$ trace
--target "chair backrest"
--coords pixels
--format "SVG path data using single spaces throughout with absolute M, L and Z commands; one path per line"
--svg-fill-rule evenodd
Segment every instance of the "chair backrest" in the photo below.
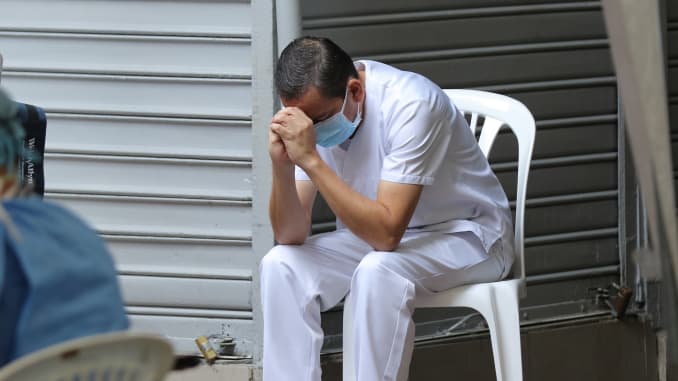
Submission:
M 449 89 L 444 91 L 457 108 L 470 116 L 469 126 L 474 134 L 481 126 L 481 133 L 478 143 L 483 153 L 488 157 L 496 137 L 502 126 L 510 128 L 517 138 L 518 144 L 518 165 L 515 219 L 515 242 L 517 254 L 513 268 L 514 278 L 521 278 L 521 294 L 525 294 L 524 231 L 524 226 L 526 191 L 529 170 L 534 144 L 536 130 L 534 118 L 529 110 L 520 102 L 512 98 L 502 95 L 483 91 Z M 484 120 L 482 126 L 477 125 L 482 116 Z
M 113 380 L 162 381 L 172 367 L 174 360 L 172 349 L 167 341 L 157 336 L 124 332 L 98 335 L 73 340 L 52 346 L 18 359 L 0 370 L 0 381 L 60 381 Z

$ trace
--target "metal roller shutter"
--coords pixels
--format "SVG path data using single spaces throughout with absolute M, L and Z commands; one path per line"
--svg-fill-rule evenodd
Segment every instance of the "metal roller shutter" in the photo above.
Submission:
M 667 69 L 668 81 L 667 85 L 668 91 L 672 149 L 673 155 L 674 177 L 674 181 L 676 193 L 678 195 L 678 156 L 678 1 L 672 0 L 666 0 L 666 32 L 665 36 L 667 43 L 667 51 L 666 55 L 667 61 Z
M 248 0 L 119 1 L 59 0 L 5 0 L 0 13 L 0 49 L 5 59 L 3 82 L 16 99 L 44 107 L 48 113 L 46 169 L 46 197 L 72 208 L 97 228 L 106 239 L 119 269 L 121 285 L 134 329 L 159 332 L 172 337 L 179 353 L 198 353 L 192 339 L 199 335 L 215 333 L 235 337 L 237 354 L 248 358 L 258 351 L 253 320 L 252 281 L 257 264 L 252 245 L 254 219 L 253 215 L 252 70 L 252 6 Z
M 374 59 L 426 75 L 444 88 L 476 88 L 507 94 L 525 103 L 536 117 L 538 131 L 528 190 L 526 225 L 526 264 L 528 276 L 528 295 L 521 305 L 523 322 L 531 322 L 600 313 L 599 307 L 594 305 L 588 289 L 620 281 L 620 262 L 618 180 L 618 136 L 617 91 L 600 4 L 596 1 L 463 0 L 383 1 L 364 2 L 355 0 L 341 2 L 306 0 L 302 2 L 304 34 L 331 37 L 356 58 Z M 515 194 L 516 141 L 508 132 L 500 136 L 491 156 L 493 167 L 511 199 Z M 417 312 L 418 336 L 445 328 L 457 321 L 459 315 L 436 312 Z M 325 204 L 315 205 L 314 231 L 333 230 L 333 216 Z M 327 331 L 338 331 L 337 316 L 325 316 Z

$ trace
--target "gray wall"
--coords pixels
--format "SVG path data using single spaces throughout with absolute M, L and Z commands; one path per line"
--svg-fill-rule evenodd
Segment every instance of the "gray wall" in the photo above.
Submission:
M 247 357 L 260 350 L 254 338 L 258 331 L 253 319 L 257 308 L 255 273 L 260 255 L 273 240 L 265 224 L 269 172 L 265 141 L 259 129 L 250 128 L 273 114 L 272 95 L 260 95 L 267 86 L 272 93 L 270 69 L 260 69 L 273 59 L 272 34 L 253 26 L 252 15 L 257 14 L 256 21 L 270 27 L 273 16 L 263 8 L 255 13 L 249 0 L 204 1 L 200 0 L 56 0 L 4 0 L 0 2 L 0 50 L 5 58 L 2 85 L 19 101 L 42 106 L 48 114 L 45 166 L 46 197 L 70 208 L 92 225 L 106 240 L 116 263 L 128 314 L 135 330 L 156 332 L 171 337 L 178 354 L 199 354 L 193 338 L 214 333 L 235 337 L 237 353 Z M 259 50 L 251 49 L 255 33 Z M 262 5 L 272 8 L 271 0 Z
M 357 1 L 303 0 L 302 5 L 304 33 L 330 37 L 356 58 L 374 59 L 426 75 L 444 88 L 478 88 L 497 92 L 517 98 L 526 104 L 537 120 L 538 131 L 528 190 L 526 225 L 526 262 L 529 286 L 527 299 L 522 302 L 523 321 L 532 321 L 561 316 L 594 313 L 598 308 L 592 304 L 588 289 L 619 281 L 618 147 L 617 90 L 599 2 L 584 1 L 524 0 L 439 0 L 413 1 L 397 0 Z M 490 157 L 496 173 L 511 199 L 515 193 L 516 143 L 511 134 L 501 135 Z M 325 205 L 318 204 L 315 212 L 316 232 L 332 229 L 332 215 Z M 426 314 L 418 313 L 419 320 L 426 320 Z

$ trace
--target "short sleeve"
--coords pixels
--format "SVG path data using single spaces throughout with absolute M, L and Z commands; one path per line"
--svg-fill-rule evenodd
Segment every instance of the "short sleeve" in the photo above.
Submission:
M 310 178 L 303 169 L 298 166 L 295 165 L 295 180 L 308 181 L 310 181 Z
M 384 158 L 381 174 L 381 180 L 400 183 L 430 185 L 434 182 L 436 173 L 446 156 L 452 134 L 452 117 L 443 110 L 439 110 L 424 100 L 418 100 L 407 103 L 394 112 L 387 128 L 387 151 Z

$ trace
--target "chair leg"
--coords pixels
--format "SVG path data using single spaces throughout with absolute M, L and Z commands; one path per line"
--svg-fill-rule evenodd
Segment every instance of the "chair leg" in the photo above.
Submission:
M 343 311 L 343 320 L 342 345 L 343 349 L 342 370 L 342 381 L 356 381 L 355 371 L 354 356 L 355 343 L 354 338 L 353 305 L 350 293 L 345 299 Z
M 498 381 L 523 381 L 519 314 L 518 305 L 517 290 L 513 287 L 493 287 L 493 291 L 491 300 L 492 306 L 489 308 L 493 313 L 483 314 L 486 320 L 490 331 L 495 368 Z

